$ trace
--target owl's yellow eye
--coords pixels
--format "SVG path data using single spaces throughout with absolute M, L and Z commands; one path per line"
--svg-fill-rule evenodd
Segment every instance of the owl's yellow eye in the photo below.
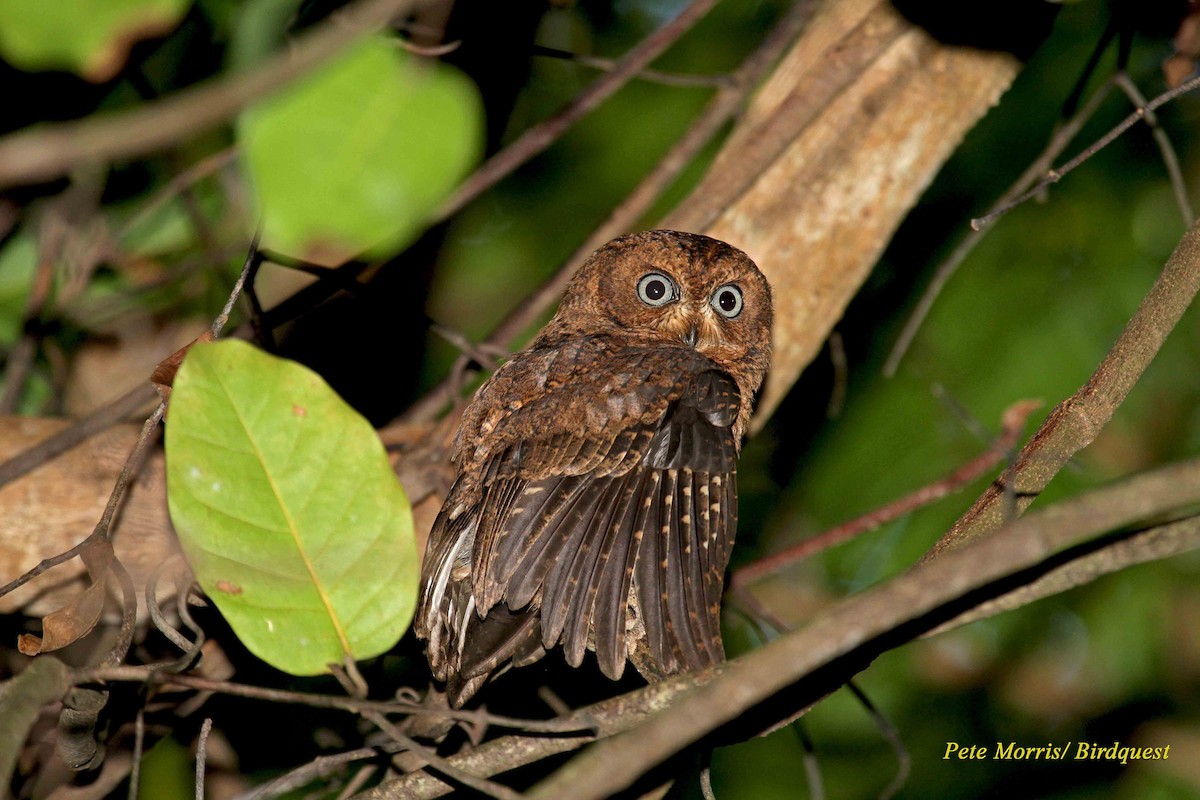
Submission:
M 743 306 L 743 296 L 739 287 L 733 284 L 727 284 L 718 288 L 713 294 L 710 302 L 713 308 L 724 317 L 732 319 L 736 317 L 741 313 Z
M 656 307 L 664 305 L 677 298 L 677 293 L 673 281 L 663 273 L 653 272 L 641 276 L 636 289 L 640 300 L 648 305 Z

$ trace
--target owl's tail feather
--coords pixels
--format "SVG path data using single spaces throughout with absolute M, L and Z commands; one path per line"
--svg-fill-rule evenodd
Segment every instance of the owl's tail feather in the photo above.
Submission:
M 515 612 L 502 603 L 490 610 L 482 621 L 474 614 L 468 614 L 466 635 L 460 640 L 465 644 L 458 656 L 458 670 L 449 677 L 447 692 L 453 705 L 458 708 L 481 687 L 491 673 L 510 659 L 515 666 L 525 666 L 538 660 L 546 653 L 541 643 L 540 622 L 540 611 L 526 608 Z

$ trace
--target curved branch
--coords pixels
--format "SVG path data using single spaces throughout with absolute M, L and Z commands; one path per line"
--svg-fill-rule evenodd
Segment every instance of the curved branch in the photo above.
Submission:
M 125 110 L 64 123 L 47 124 L 25 129 L 0 139 L 0 188 L 52 179 L 87 161 L 129 158 L 162 149 L 180 140 L 197 135 L 228 120 L 253 101 L 275 91 L 337 53 L 367 33 L 385 25 L 414 5 L 413 0 L 361 0 L 297 39 L 295 44 L 249 72 L 228 74 L 154 102 L 147 103 Z

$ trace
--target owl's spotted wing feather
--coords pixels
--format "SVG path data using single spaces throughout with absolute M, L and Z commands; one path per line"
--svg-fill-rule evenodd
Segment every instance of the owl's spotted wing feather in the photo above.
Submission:
M 734 381 L 703 356 L 686 347 L 627 346 L 592 338 L 557 343 L 552 354 L 531 350 L 504 367 L 475 401 L 506 413 L 466 418 L 486 433 L 487 448 L 468 438 L 459 444 L 463 470 L 431 532 L 417 632 L 430 640 L 430 658 L 438 677 L 450 680 L 451 698 L 460 703 L 503 662 L 527 663 L 561 642 L 569 664 L 579 665 L 586 649 L 595 649 L 604 674 L 620 677 L 634 638 L 643 638 L 651 671 L 663 674 L 705 667 L 724 658 L 719 635 L 719 606 L 724 573 L 736 525 L 736 496 L 733 490 L 737 445 L 733 430 L 741 402 Z M 513 403 L 503 395 L 530 371 L 541 371 L 542 394 Z

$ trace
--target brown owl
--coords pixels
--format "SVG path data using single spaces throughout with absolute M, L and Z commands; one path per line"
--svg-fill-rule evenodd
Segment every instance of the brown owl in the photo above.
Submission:
M 529 346 L 506 363 L 480 388 L 464 415 L 455 442 L 456 480 L 432 529 L 423 568 L 416 632 L 425 640 L 434 676 L 447 682 L 451 702 L 458 707 L 502 664 L 527 665 L 561 643 L 567 663 L 578 667 L 586 649 L 594 650 L 604 675 L 619 679 L 628 658 L 647 679 L 710 666 L 724 658 L 718 618 L 724 578 L 737 525 L 736 460 L 750 415 L 750 403 L 769 366 L 772 304 L 768 281 L 744 253 L 720 241 L 692 233 L 653 231 L 620 237 L 595 252 L 570 281 L 557 314 Z

